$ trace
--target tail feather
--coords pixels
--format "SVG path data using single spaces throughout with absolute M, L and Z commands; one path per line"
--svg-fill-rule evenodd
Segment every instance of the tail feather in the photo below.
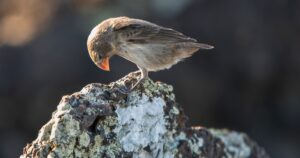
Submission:
M 193 43 L 193 47 L 194 46 L 200 49 L 208 49 L 206 50 L 210 49 L 213 49 L 214 47 L 214 46 L 202 43 Z

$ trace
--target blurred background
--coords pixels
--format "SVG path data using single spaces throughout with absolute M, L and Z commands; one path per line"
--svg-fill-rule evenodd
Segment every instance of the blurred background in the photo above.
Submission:
M 300 52 L 300 0 L 226 0 L 134 0 L 51 0 L 47 1 L 33 0 L 0 0 L 0 6 L 0 158 L 16 157 L 22 153 L 22 147 L 36 138 L 39 128 L 48 121 L 63 95 L 70 94 L 80 90 L 84 86 L 93 82 L 109 83 L 122 77 L 128 73 L 137 70 L 135 65 L 118 57 L 114 57 L 111 62 L 111 72 L 105 72 L 97 68 L 89 58 L 86 47 L 86 41 L 90 31 L 94 26 L 106 18 L 118 16 L 126 16 L 145 19 L 164 26 L 173 28 L 204 43 L 214 45 L 216 49 L 209 51 L 201 51 L 190 58 L 168 70 L 149 74 L 152 79 L 161 81 L 174 85 L 177 100 L 183 107 L 189 118 L 190 125 L 198 125 L 217 128 L 227 128 L 245 132 L 267 150 L 271 157 L 278 158 L 300 158 Z

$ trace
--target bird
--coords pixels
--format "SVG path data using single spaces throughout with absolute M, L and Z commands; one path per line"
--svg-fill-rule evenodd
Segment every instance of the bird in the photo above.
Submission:
M 112 56 L 116 55 L 128 60 L 137 65 L 141 75 L 137 82 L 129 88 L 128 87 L 122 88 L 120 91 L 124 93 L 129 93 L 148 77 L 148 73 L 171 68 L 174 65 L 186 58 L 191 56 L 200 49 L 210 49 L 215 48 L 211 45 L 200 43 L 195 39 L 187 36 L 171 28 L 164 27 L 148 21 L 140 19 L 126 17 L 125 15 L 121 17 L 115 17 L 104 20 L 93 28 L 88 37 L 87 42 L 87 47 L 89 55 L 93 62 L 101 69 L 105 71 L 110 71 L 109 61 Z

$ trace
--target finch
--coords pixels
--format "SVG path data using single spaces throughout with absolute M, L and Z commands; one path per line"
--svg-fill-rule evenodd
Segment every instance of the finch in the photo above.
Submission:
M 183 59 L 189 57 L 200 49 L 212 49 L 213 46 L 197 42 L 195 39 L 188 37 L 181 33 L 173 29 L 160 26 L 144 20 L 125 17 L 118 17 L 105 20 L 93 28 L 87 40 L 87 46 L 89 54 L 93 62 L 100 68 L 106 71 L 110 71 L 109 60 L 112 56 L 117 55 L 126 59 L 137 65 L 141 73 L 140 79 L 132 87 L 121 91 L 128 93 L 148 77 L 148 72 L 153 71 L 157 71 L 165 69 L 168 69 Z

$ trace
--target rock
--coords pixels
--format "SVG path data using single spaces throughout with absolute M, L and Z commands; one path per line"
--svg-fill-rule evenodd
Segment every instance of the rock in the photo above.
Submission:
M 117 158 L 121 157 L 125 158 L 129 157 L 138 158 L 171 158 L 175 157 L 190 158 L 194 157 L 221 158 L 227 157 L 230 158 L 268 158 L 267 153 L 245 134 L 227 130 L 209 129 L 202 127 L 186 127 L 186 118 L 181 107 L 176 102 L 172 86 L 159 82 L 154 82 L 149 78 L 135 90 L 126 96 L 117 90 L 119 86 L 129 86 L 137 81 L 139 72 L 134 72 L 117 81 L 107 85 L 97 83 L 89 84 L 80 91 L 63 97 L 52 117 L 40 130 L 37 138 L 25 147 L 21 158 L 36 158 L 76 157 L 97 158 L 102 157 Z

